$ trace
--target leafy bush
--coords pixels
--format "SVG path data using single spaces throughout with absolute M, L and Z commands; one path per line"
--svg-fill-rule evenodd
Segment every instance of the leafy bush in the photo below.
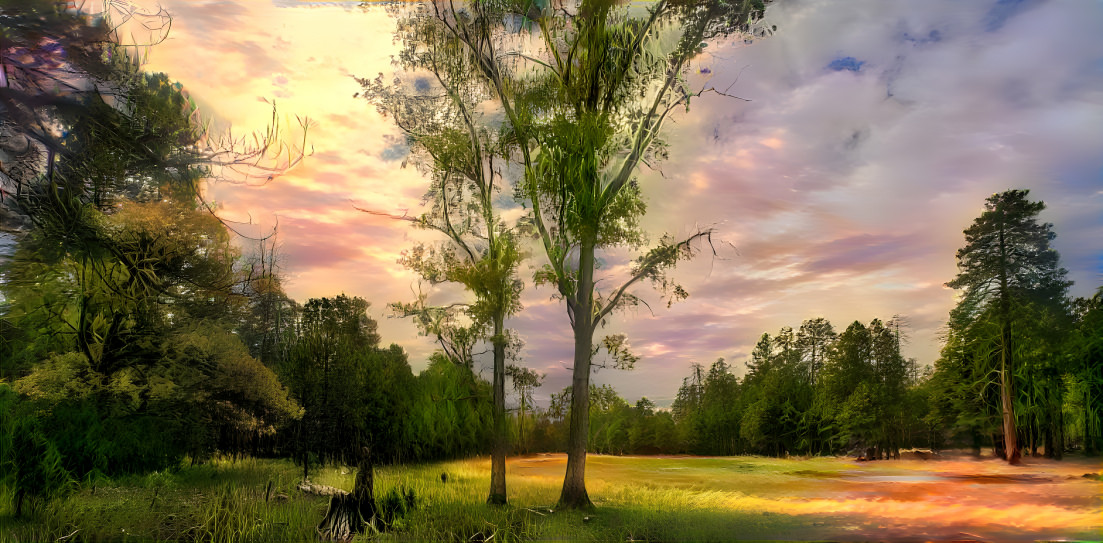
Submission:
M 76 487 L 76 483 L 63 465 L 62 458 L 57 449 L 42 433 L 34 419 L 23 419 L 12 423 L 10 437 L 6 436 L 5 440 L 11 444 L 10 451 L 5 459 L 5 472 L 10 473 L 15 491 L 14 498 L 15 516 L 21 516 L 25 501 L 33 508 L 43 501 L 72 492 Z
M 398 523 L 410 512 L 416 509 L 418 505 L 418 499 L 413 489 L 404 487 L 394 487 L 384 495 L 377 501 L 378 509 L 378 513 L 383 521 L 388 526 L 394 526 Z

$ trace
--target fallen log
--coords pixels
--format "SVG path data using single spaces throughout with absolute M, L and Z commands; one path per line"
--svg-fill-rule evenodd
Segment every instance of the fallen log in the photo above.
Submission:
M 297 489 L 302 492 L 315 495 L 324 496 L 338 496 L 351 494 L 347 491 L 330 486 L 315 483 L 308 481 L 299 482 Z

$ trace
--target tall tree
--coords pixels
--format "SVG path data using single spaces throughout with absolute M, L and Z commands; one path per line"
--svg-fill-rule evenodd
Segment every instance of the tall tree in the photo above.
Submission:
M 874 397 L 880 429 L 878 437 L 880 450 L 897 457 L 906 421 L 903 412 L 907 375 L 906 362 L 899 351 L 899 344 L 892 328 L 875 318 L 869 325 L 871 362 L 876 385 Z
M 558 5 L 536 1 L 497 0 L 465 3 L 429 2 L 424 12 L 464 55 L 486 83 L 525 176 L 521 192 L 533 211 L 533 221 L 549 264 L 537 273 L 537 282 L 551 284 L 565 301 L 574 334 L 574 369 L 567 470 L 559 502 L 563 508 L 592 508 L 584 481 L 589 422 L 589 385 L 595 330 L 614 310 L 640 301 L 628 291 L 636 283 L 647 279 L 666 289 L 673 299 L 687 295 L 664 274 L 678 261 L 693 255 L 692 243 L 711 235 L 707 229 L 682 240 L 667 237 L 636 261 L 627 280 L 603 295 L 595 290 L 596 250 L 619 245 L 642 248 L 644 239 L 637 226 L 644 209 L 635 175 L 641 161 L 659 160 L 666 152 L 658 135 L 671 113 L 698 94 L 685 83 L 687 66 L 708 41 L 735 32 L 749 32 L 764 8 L 761 1 L 722 2 L 718 0 L 658 1 L 642 11 L 603 0 L 585 0 Z M 524 31 L 534 31 L 534 41 Z
M 705 375 L 703 366 L 694 362 L 691 366 L 691 374 L 684 379 L 671 406 L 671 413 L 680 430 L 680 437 L 685 446 L 691 450 L 695 450 L 698 445 L 698 434 L 696 428 L 702 415 L 701 411 L 704 394 L 704 385 Z
M 527 451 L 527 443 L 525 437 L 526 410 L 534 404 L 533 391 L 540 386 L 546 375 L 538 373 L 533 370 L 509 364 L 506 369 L 507 376 L 512 380 L 514 390 L 519 402 L 519 415 L 518 419 L 519 429 L 519 440 L 522 450 Z
M 739 423 L 743 413 L 740 409 L 740 393 L 738 380 L 730 371 L 730 367 L 721 357 L 710 367 L 704 385 L 704 392 L 701 402 L 702 415 L 699 430 L 708 446 L 703 452 L 707 454 L 734 454 L 737 449 L 736 442 L 739 436 Z
M 299 435 L 296 443 L 303 468 L 304 479 L 308 476 L 311 456 L 316 457 L 322 462 L 344 460 L 345 446 L 356 432 L 356 421 L 348 420 L 342 415 L 350 402 L 356 402 L 358 395 L 345 390 L 354 360 L 362 354 L 376 349 L 380 339 L 376 322 L 367 315 L 369 303 L 363 299 L 342 294 L 332 298 L 312 298 L 303 305 L 298 327 L 298 332 L 281 369 L 285 380 L 306 412 L 299 422 Z M 352 445 L 353 454 L 359 452 L 359 445 Z
M 773 347 L 773 341 L 768 333 L 763 333 L 753 349 L 750 358 L 745 364 L 747 368 L 745 382 L 753 382 L 762 374 L 769 373 L 771 362 L 774 358 Z
M 297 337 L 284 364 L 284 375 L 305 409 L 296 441 L 305 479 L 312 455 L 323 462 L 338 461 L 358 466 L 352 494 L 333 498 L 318 530 L 325 538 L 346 539 L 376 522 L 372 471 L 378 460 L 392 461 L 402 457 L 407 439 L 407 427 L 404 418 L 411 410 L 414 379 L 404 352 L 396 344 L 381 350 L 377 323 L 366 314 L 370 304 L 363 299 L 342 294 L 336 297 L 311 299 L 303 305 Z
M 502 218 L 514 206 L 508 198 L 512 191 L 503 156 L 513 144 L 507 132 L 486 119 L 480 105 L 493 97 L 495 90 L 480 74 L 476 59 L 460 48 L 444 22 L 417 11 L 399 23 L 403 47 L 395 63 L 405 76 L 385 81 L 381 73 L 375 80 L 361 79 L 367 97 L 403 131 L 416 165 L 432 179 L 425 197 L 429 209 L 419 217 L 395 216 L 444 235 L 446 241 L 430 246 L 420 245 L 405 254 L 401 261 L 431 283 L 451 282 L 460 284 L 475 297 L 474 303 L 462 307 L 469 324 L 460 330 L 447 330 L 456 323 L 442 323 L 439 317 L 449 317 L 450 308 L 427 308 L 423 301 L 395 306 L 404 314 L 418 316 L 424 332 L 435 334 L 451 357 L 469 365 L 464 352 L 450 347 L 470 347 L 477 338 L 490 341 L 493 353 L 493 408 L 495 429 L 488 504 L 506 504 L 505 463 L 509 442 L 505 403 L 506 357 L 510 340 L 504 320 L 520 309 L 519 297 L 522 285 L 515 274 L 521 259 L 516 225 Z M 465 340 L 458 345 L 445 343 L 445 336 Z
M 582 0 L 573 12 L 568 9 L 545 10 L 535 16 L 545 54 L 539 82 L 518 93 L 517 110 L 505 109 L 520 140 L 540 143 L 539 154 L 531 154 L 522 146 L 527 175 L 525 196 L 531 201 L 535 224 L 549 264 L 537 275 L 537 281 L 554 285 L 566 304 L 575 339 L 572 386 L 578 393 L 572 397 L 567 469 L 559 501 L 560 507 L 592 508 L 585 486 L 586 439 L 588 435 L 589 387 L 593 334 L 615 309 L 641 301 L 628 290 L 638 281 L 649 280 L 673 299 L 684 298 L 688 293 L 665 275 L 678 261 L 692 257 L 694 241 L 710 238 L 711 230 L 702 230 L 683 240 L 667 236 L 636 260 L 628 278 L 606 293 L 596 291 L 595 263 L 597 251 L 614 246 L 642 247 L 645 243 L 637 224 L 645 209 L 636 177 L 639 164 L 661 160 L 666 151 L 660 136 L 665 122 L 677 107 L 687 107 L 696 93 L 685 81 L 686 68 L 709 40 L 746 30 L 761 14 L 762 2 L 723 2 L 708 0 L 685 2 L 658 1 L 643 12 L 602 0 Z M 672 44 L 665 37 L 668 29 L 677 28 L 679 39 Z
M 1021 454 L 1014 408 L 1014 379 L 1018 337 L 1016 327 L 1021 324 L 1023 308 L 1032 303 L 1054 306 L 1062 305 L 1069 283 L 1065 278 L 1067 271 L 1058 265 L 1059 255 L 1049 244 L 1055 237 L 1051 223 L 1038 223 L 1038 215 L 1045 207 L 1044 203 L 1028 201 L 1028 190 L 1009 190 L 986 198 L 985 210 L 965 232 L 966 244 L 956 254 L 959 272 L 956 278 L 945 285 L 962 291 L 960 300 L 950 316 L 950 327 L 969 330 L 989 321 L 996 333 L 988 342 L 999 381 L 1003 440 L 1006 459 L 1010 464 L 1019 464 Z
M 830 322 L 821 316 L 817 318 L 805 320 L 802 324 L 797 334 L 797 342 L 807 356 L 808 379 L 814 386 L 816 382 L 817 374 L 822 368 L 828 350 L 834 341 L 836 334 Z

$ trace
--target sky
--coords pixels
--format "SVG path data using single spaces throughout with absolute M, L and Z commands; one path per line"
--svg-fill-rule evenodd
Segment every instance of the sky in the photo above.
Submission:
M 691 297 L 670 307 L 645 288 L 638 291 L 654 309 L 619 314 L 602 333 L 623 332 L 641 359 L 633 371 L 599 370 L 593 382 L 613 385 L 630 403 L 643 396 L 668 407 L 693 362 L 707 366 L 723 356 L 739 374 L 760 334 L 824 316 L 841 332 L 851 322 L 907 316 L 909 340 L 903 352 L 925 366 L 938 358 L 940 330 L 955 302 L 955 292 L 943 285 L 956 275 L 955 251 L 965 243 L 962 232 L 981 212 L 987 195 L 1020 187 L 1048 205 L 1040 218 L 1054 225 L 1056 247 L 1077 295 L 1088 296 L 1103 283 L 1103 5 L 1093 0 L 925 0 L 778 0 L 765 15 L 777 32 L 753 43 L 713 44 L 692 68 L 694 84 L 726 90 L 739 98 L 705 94 L 667 127 L 671 158 L 639 177 L 649 211 L 643 223 L 652 239 L 713 226 L 721 243 L 674 272 Z M 392 73 L 393 24 L 382 7 L 359 8 L 356 2 L 308 2 L 293 0 L 161 0 L 173 19 L 169 39 L 149 50 L 147 67 L 181 82 L 207 118 L 240 134 L 265 129 L 275 101 L 282 119 L 294 126 L 295 115 L 312 119 L 307 138 L 314 151 L 297 168 L 258 187 L 215 182 L 207 189 L 225 219 L 250 223 L 241 230 L 266 233 L 277 224 L 287 294 L 298 300 L 344 293 L 367 299 L 385 342 L 402 345 L 418 372 L 435 346 L 409 322 L 389 314 L 387 303 L 413 300 L 420 285 L 396 260 L 425 235 L 404 223 L 358 212 L 355 207 L 416 214 L 426 183 L 415 168 L 405 168 L 397 129 L 363 99 L 355 78 Z M 530 282 L 523 293 L 524 310 L 508 322 L 526 341 L 521 363 L 547 376 L 536 397 L 543 400 L 569 383 L 572 340 L 564 304 Z M 464 299 L 457 289 L 434 290 L 430 300 L 445 303 Z M 621 252 L 606 257 L 613 264 L 628 255 Z M 527 266 L 543 264 L 536 252 Z

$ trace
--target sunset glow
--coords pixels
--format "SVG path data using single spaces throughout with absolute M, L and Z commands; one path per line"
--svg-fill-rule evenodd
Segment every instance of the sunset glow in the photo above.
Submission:
M 752 44 L 719 44 L 698 62 L 695 83 L 726 90 L 740 99 L 711 94 L 699 98 L 669 126 L 670 159 L 640 174 L 649 209 L 644 223 L 654 241 L 664 232 L 683 234 L 698 226 L 716 226 L 721 243 L 714 259 L 707 252 L 676 272 L 692 297 L 670 308 L 643 289 L 652 307 L 613 319 L 608 331 L 625 333 L 642 358 L 633 373 L 599 372 L 596 383 L 613 383 L 629 402 L 643 396 L 668 407 L 690 365 L 726 358 L 738 374 L 760 334 L 823 315 L 840 330 L 852 321 L 906 315 L 911 325 L 904 354 L 931 365 L 939 354 L 938 333 L 954 303 L 954 292 L 942 285 L 956 274 L 954 254 L 963 241 L 961 232 L 979 212 L 987 195 L 1010 188 L 1027 188 L 1048 206 L 1041 219 L 1054 223 L 1055 241 L 1077 296 L 1094 292 L 1103 270 L 1103 102 L 1103 9 L 1098 3 L 1073 0 L 1046 2 L 778 2 L 766 12 L 777 33 Z M 391 74 L 394 25 L 383 7 L 350 2 L 165 0 L 160 4 L 174 16 L 170 38 L 150 50 L 148 68 L 180 81 L 216 126 L 232 126 L 236 135 L 265 128 L 273 101 L 284 123 L 295 127 L 295 116 L 309 118 L 308 143 L 314 150 L 301 166 L 259 187 L 214 183 L 208 189 L 222 216 L 256 235 L 278 226 L 288 293 L 299 301 L 343 292 L 368 299 L 385 342 L 402 345 L 416 371 L 435 347 L 407 321 L 389 317 L 387 303 L 412 300 L 419 288 L 415 275 L 396 263 L 402 252 L 430 235 L 411 231 L 405 222 L 359 213 L 354 205 L 395 214 L 417 214 L 426 180 L 414 167 L 404 167 L 406 151 L 393 125 L 360 97 L 356 78 Z M 509 322 L 527 340 L 523 363 L 549 376 L 536 395 L 539 403 L 568 384 L 572 343 L 564 305 L 549 300 L 552 291 L 528 286 L 524 292 L 525 310 Z M 1081 519 L 1038 510 L 1029 517 L 1056 523 Z M 852 499 L 834 507 L 878 509 L 889 506 Z M 542 262 L 536 252 L 521 272 L 526 279 Z M 612 271 L 629 256 L 617 253 L 608 262 Z M 1026 518 L 1026 512 L 1002 511 L 1007 519 Z M 827 507 L 811 501 L 785 507 Z

